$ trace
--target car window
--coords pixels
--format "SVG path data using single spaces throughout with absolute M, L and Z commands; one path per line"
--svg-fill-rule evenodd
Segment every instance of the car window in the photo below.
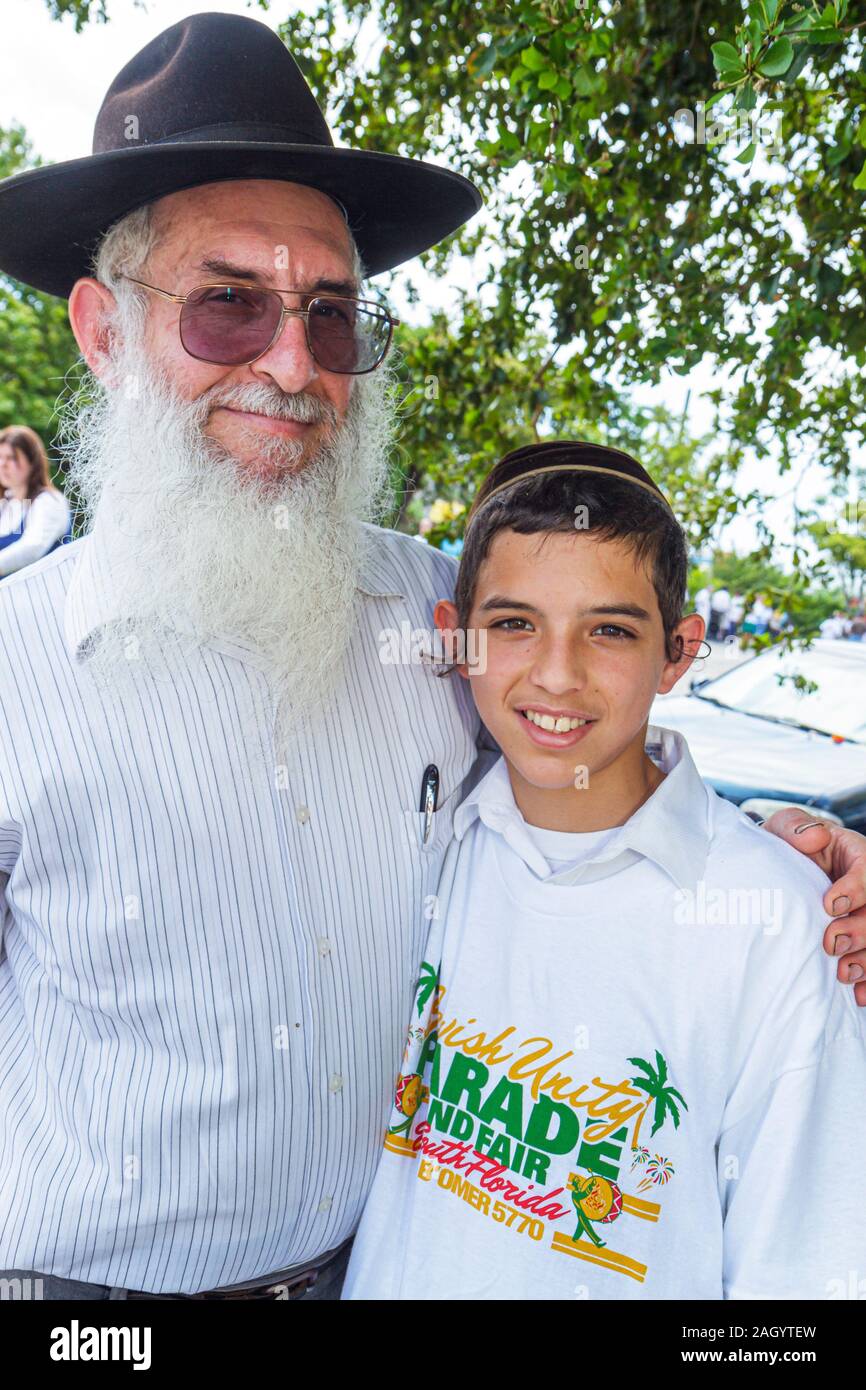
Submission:
M 697 693 L 747 713 L 795 721 L 829 734 L 835 734 L 866 743 L 866 645 L 840 643 L 823 643 L 807 650 L 785 651 L 777 648 L 754 657 L 702 686 Z M 791 678 L 797 674 L 819 687 L 810 694 L 798 691 Z

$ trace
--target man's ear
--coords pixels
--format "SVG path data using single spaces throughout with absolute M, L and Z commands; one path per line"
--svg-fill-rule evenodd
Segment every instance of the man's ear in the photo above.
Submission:
M 702 617 L 695 612 L 682 619 L 675 629 L 673 635 L 674 646 L 680 646 L 681 654 L 676 660 L 666 662 L 663 668 L 661 679 L 656 692 L 663 695 L 668 693 L 691 665 L 693 660 L 700 655 L 700 644 L 704 637 L 706 625 Z
M 464 647 L 459 640 L 459 618 L 457 609 L 453 602 L 446 600 L 439 600 L 435 606 L 433 615 L 435 624 L 438 630 L 445 634 L 455 634 L 449 646 L 447 636 L 444 644 L 446 653 L 453 651 L 455 655 L 464 651 Z M 469 675 L 467 663 L 456 665 L 456 670 L 466 679 Z
M 89 367 L 99 379 L 107 384 L 112 384 L 111 350 L 112 346 L 110 330 L 108 324 L 116 305 L 115 297 L 108 288 L 92 277 L 77 279 L 69 298 L 69 321 L 79 348 Z

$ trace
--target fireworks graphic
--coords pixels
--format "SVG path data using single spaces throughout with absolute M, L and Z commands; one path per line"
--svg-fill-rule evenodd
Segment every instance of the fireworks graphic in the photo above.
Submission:
M 649 1149 L 644 1146 L 639 1146 L 634 1151 L 630 1172 L 637 1166 L 646 1164 L 651 1157 Z
M 651 1186 L 662 1186 L 668 1183 L 675 1173 L 674 1167 L 670 1160 L 659 1154 L 656 1154 L 646 1162 L 646 1173 L 637 1187 L 638 1191 L 644 1190 Z

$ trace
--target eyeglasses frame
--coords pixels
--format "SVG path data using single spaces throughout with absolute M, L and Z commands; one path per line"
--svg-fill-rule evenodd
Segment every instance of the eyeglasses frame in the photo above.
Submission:
M 391 345 L 394 329 L 401 322 L 379 303 L 352 296 L 287 289 L 279 289 L 246 282 L 209 282 L 196 286 L 184 295 L 166 291 L 129 275 L 121 275 L 122 278 L 154 292 L 167 301 L 183 304 L 189 301 L 194 294 L 203 289 L 214 288 L 219 289 L 248 288 L 270 294 L 298 294 L 308 299 L 307 307 L 303 309 L 289 309 L 281 304 L 281 314 L 271 339 L 265 348 L 253 357 L 237 363 L 218 363 L 206 358 L 201 358 L 190 352 L 181 339 L 181 345 L 188 354 L 196 360 L 208 362 L 212 365 L 231 366 L 248 365 L 267 353 L 278 340 L 282 332 L 286 318 L 295 316 L 304 318 L 307 347 L 313 360 L 326 371 L 334 371 L 319 362 L 310 340 L 309 321 L 310 310 L 315 300 L 341 300 L 375 310 L 389 321 L 389 331 L 387 340 L 381 355 L 372 367 L 356 372 L 333 372 L 340 375 L 365 375 L 377 369 L 386 357 Z

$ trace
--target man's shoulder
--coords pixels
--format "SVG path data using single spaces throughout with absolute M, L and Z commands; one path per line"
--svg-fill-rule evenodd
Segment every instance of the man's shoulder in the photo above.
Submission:
M 52 607 L 62 612 L 62 606 L 78 555 L 86 541 L 85 537 L 60 546 L 49 554 L 0 581 L 0 624 L 8 628 L 11 623 L 18 627 L 31 615 L 37 620 L 44 621 L 47 600 L 49 611 Z
M 363 527 L 367 546 L 362 581 L 381 592 L 404 593 L 408 596 L 416 596 L 420 593 L 435 599 L 452 597 L 458 566 L 456 560 L 434 547 L 407 534 L 388 528 L 365 523 Z

